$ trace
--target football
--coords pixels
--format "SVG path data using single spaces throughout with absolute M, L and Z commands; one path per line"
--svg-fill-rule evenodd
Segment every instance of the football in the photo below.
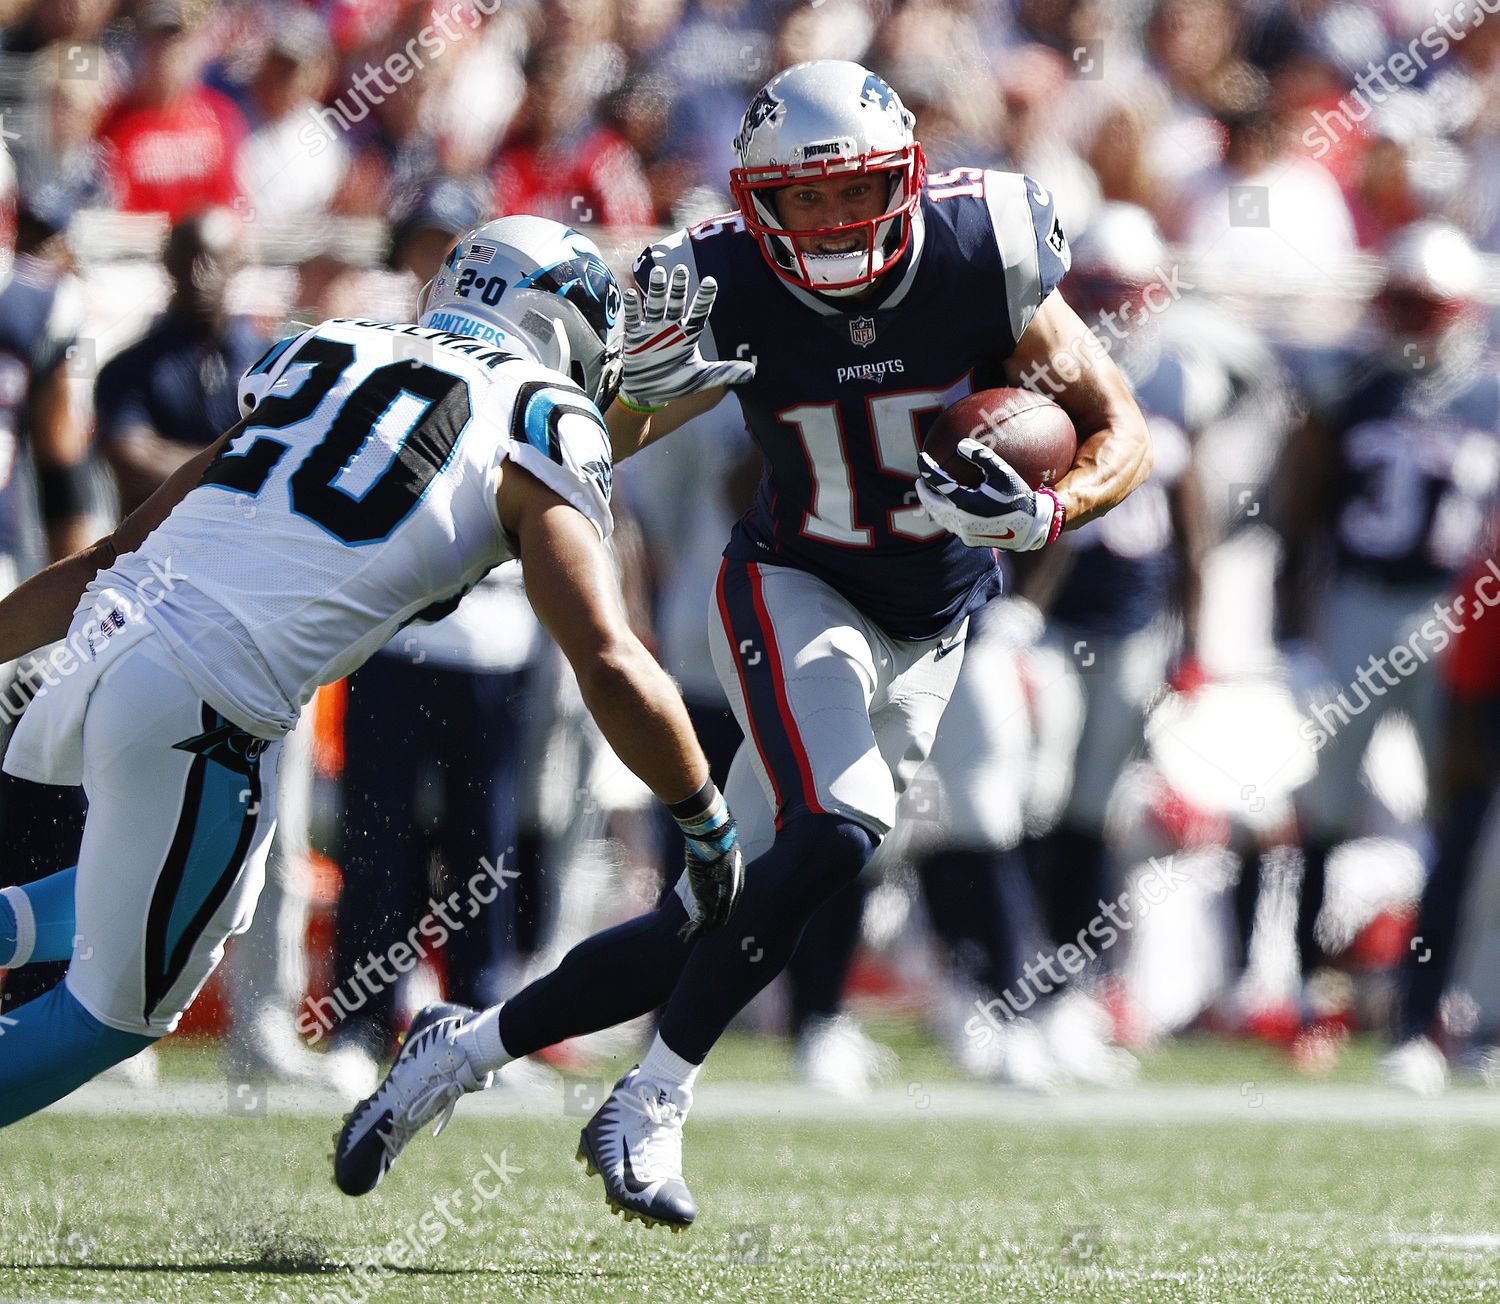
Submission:
M 1071 419 L 1052 399 L 1026 389 L 1001 387 L 978 391 L 955 402 L 941 413 L 923 441 L 923 450 L 960 483 L 971 486 L 980 480 L 974 466 L 956 452 L 963 438 L 975 438 L 1009 463 L 1033 489 L 1056 484 L 1068 471 L 1076 454 L 1077 438 Z

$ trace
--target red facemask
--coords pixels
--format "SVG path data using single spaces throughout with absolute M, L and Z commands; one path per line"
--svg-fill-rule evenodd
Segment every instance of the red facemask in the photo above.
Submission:
M 785 280 L 804 289 L 825 292 L 849 290 L 870 284 L 900 261 L 912 240 L 912 219 L 919 205 L 926 174 L 926 161 L 920 145 L 915 142 L 901 149 L 861 155 L 850 159 L 829 159 L 816 162 L 731 169 L 731 193 L 772 269 Z M 769 192 L 799 182 L 888 173 L 891 180 L 887 210 L 875 217 L 841 225 L 793 231 L 778 225 L 769 201 L 762 208 L 756 199 L 757 192 Z M 863 270 L 852 277 L 821 279 L 815 274 L 816 260 L 829 256 L 812 254 L 798 247 L 798 239 L 859 235 L 865 246 L 838 258 L 862 261 Z M 892 246 L 890 223 L 900 223 L 899 237 Z

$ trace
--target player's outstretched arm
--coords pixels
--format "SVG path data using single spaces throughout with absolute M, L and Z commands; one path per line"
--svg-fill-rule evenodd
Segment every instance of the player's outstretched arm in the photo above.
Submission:
M 117 558 L 137 549 L 185 495 L 193 488 L 226 441 L 238 432 L 238 426 L 184 464 L 144 503 L 132 513 L 110 535 L 48 566 L 0 600 L 0 660 L 8 661 L 65 637 L 82 593 L 99 572 L 109 568 Z
M 538 617 L 574 669 L 585 705 L 622 762 L 666 804 L 683 831 L 688 846 L 687 873 L 692 899 L 689 935 L 717 926 L 729 916 L 744 880 L 734 821 L 709 775 L 709 767 L 676 687 L 629 627 L 618 597 L 614 572 L 599 536 L 587 518 L 514 462 L 505 463 L 498 497 L 502 522 L 519 540 L 528 596 Z
M 623 291 L 624 332 L 622 388 L 607 417 L 615 460 L 626 457 L 718 404 L 729 386 L 745 383 L 754 377 L 755 363 L 751 360 L 715 361 L 702 356 L 701 340 L 719 288 L 713 277 L 705 277 L 688 304 L 689 268 L 678 264 L 669 274 L 660 264 L 651 270 L 645 297 L 632 285 Z
M 1146 423 L 1119 368 L 1096 344 L 1092 332 L 1055 289 L 1043 302 L 1004 367 L 1011 381 L 1050 395 L 1070 415 L 1080 440 L 1072 469 L 1054 487 L 1064 512 L 1064 530 L 1075 527 L 1115 507 L 1148 477 L 1152 463 L 1151 442 Z

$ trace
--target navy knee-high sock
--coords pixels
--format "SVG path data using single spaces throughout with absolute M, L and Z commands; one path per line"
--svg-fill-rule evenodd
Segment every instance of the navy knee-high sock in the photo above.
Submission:
M 621 1023 L 656 1009 L 672 997 L 662 1024 L 664 1038 L 674 1008 L 681 1042 L 667 1041 L 680 1054 L 693 1059 L 685 1047 L 701 1048 L 700 1061 L 734 1014 L 784 966 L 808 918 L 837 888 L 856 877 L 874 849 L 869 833 L 837 817 L 808 815 L 787 823 L 770 850 L 747 866 L 745 891 L 728 924 L 689 947 L 678 935 L 688 916 L 674 892 L 668 893 L 659 909 L 587 939 L 569 951 L 557 968 L 503 1003 L 497 1028 L 507 1053 L 518 1058 L 569 1038 Z M 692 988 L 697 999 L 678 1004 L 685 988 Z M 706 953 L 705 974 L 697 962 Z
M 569 1038 L 620 1024 L 654 1010 L 666 1000 L 681 973 L 692 947 L 678 936 L 688 917 L 675 893 L 669 892 L 657 910 L 589 937 L 568 952 L 556 969 L 525 987 L 502 1005 L 497 1023 L 501 1041 L 511 1057 L 522 1057 Z
M 875 841 L 863 827 L 839 816 L 804 814 L 785 823 L 770 849 L 747 868 L 745 890 L 729 923 L 700 940 L 689 958 L 665 1008 L 657 1031 L 668 1048 L 690 1062 L 701 1063 L 735 1015 L 785 967 L 810 917 L 840 888 L 855 879 L 873 854 Z
M 809 1018 L 830 1018 L 840 1013 L 845 985 L 859 940 L 864 908 L 869 889 L 862 877 L 836 893 L 808 922 L 787 966 L 787 974 L 791 991 L 792 1032 L 797 1034 Z

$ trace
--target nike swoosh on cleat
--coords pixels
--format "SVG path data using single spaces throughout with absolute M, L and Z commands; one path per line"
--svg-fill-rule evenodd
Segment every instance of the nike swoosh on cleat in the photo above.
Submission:
M 1008 529 L 1004 534 L 993 536 L 995 538 L 999 540 L 1008 540 L 1015 537 L 1015 533 L 1014 529 Z
M 627 1191 L 635 1195 L 644 1194 L 652 1184 L 640 1182 L 634 1173 L 627 1147 L 623 1155 L 622 1183 Z

